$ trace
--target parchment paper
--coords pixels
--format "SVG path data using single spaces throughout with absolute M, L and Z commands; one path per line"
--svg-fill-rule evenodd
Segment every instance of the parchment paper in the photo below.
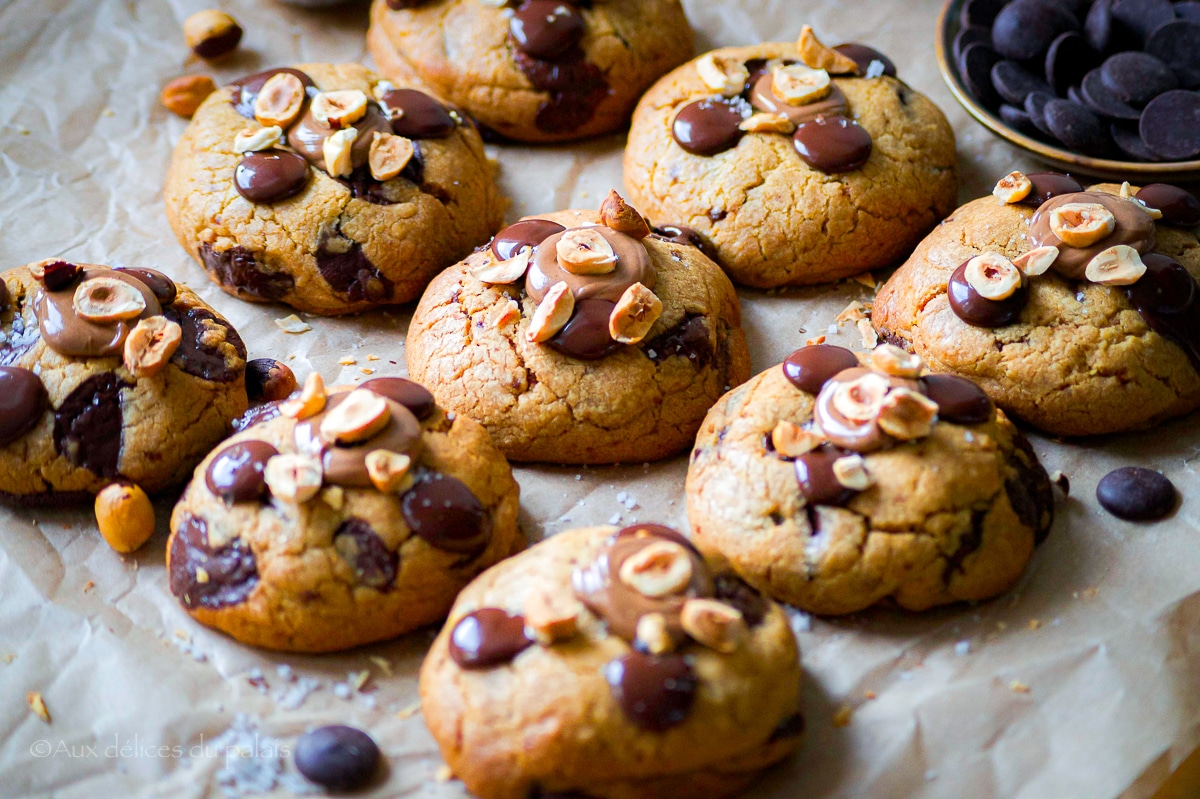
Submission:
M 1199 438 L 1192 417 L 1139 434 L 1067 445 L 1033 437 L 1046 466 L 1069 474 L 1073 492 L 1017 590 L 995 601 L 918 615 L 876 611 L 836 620 L 797 619 L 805 672 L 809 731 L 799 756 L 767 775 L 751 797 L 1147 798 L 1200 740 L 1200 555 L 1196 548 Z M 142 552 L 122 558 L 100 540 L 89 510 L 0 513 L 0 797 L 220 797 L 227 752 L 204 749 L 236 720 L 286 748 L 309 724 L 341 722 L 363 726 L 381 743 L 391 770 L 370 796 L 462 797 L 462 784 L 437 778 L 441 760 L 416 708 L 416 671 L 431 635 L 424 633 L 335 657 L 292 657 L 252 650 L 191 622 L 168 591 L 163 563 L 169 500 L 159 502 L 160 532 Z M 160 188 L 174 143 L 186 124 L 158 106 L 159 86 L 181 73 L 209 70 L 185 49 L 179 26 L 204 0 L 0 0 L 0 270 L 50 256 L 155 267 L 192 286 L 234 322 L 257 356 L 292 354 L 298 376 L 318 368 L 329 382 L 361 378 L 362 366 L 401 375 L 409 308 L 341 320 L 314 319 L 307 335 L 286 335 L 272 322 L 290 309 L 241 303 L 216 289 L 177 245 L 164 217 Z M 687 0 L 700 48 L 795 36 L 807 21 L 829 42 L 860 39 L 890 54 L 904 79 L 941 105 L 958 132 L 963 201 L 987 192 L 998 175 L 1035 166 L 966 117 L 941 83 L 933 57 L 937 1 Z M 523 526 L 533 541 L 575 525 L 652 519 L 683 526 L 684 457 L 670 462 L 621 468 L 520 468 Z M 307 60 L 364 60 L 365 3 L 317 13 L 262 0 L 220 1 L 247 29 L 241 54 L 214 70 L 219 83 L 268 67 Z M 610 187 L 621 186 L 621 135 L 570 147 L 494 149 L 512 205 L 509 216 L 597 204 Z M 846 281 L 838 286 L 780 293 L 740 292 L 756 372 L 829 327 L 850 300 L 870 301 L 869 288 Z M 1152 526 L 1127 525 L 1104 514 L 1094 502 L 1094 484 L 1107 470 L 1130 463 L 1163 469 L 1181 489 L 1184 504 L 1172 520 Z M 25 694 L 42 692 L 53 723 L 31 714 Z M 851 324 L 830 340 L 860 347 Z M 362 670 L 371 675 L 360 693 L 345 683 Z M 301 703 L 307 680 L 321 685 Z

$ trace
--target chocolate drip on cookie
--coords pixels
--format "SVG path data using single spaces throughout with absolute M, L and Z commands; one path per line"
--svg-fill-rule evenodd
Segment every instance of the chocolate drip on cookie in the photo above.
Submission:
M 237 537 L 218 547 L 211 547 L 206 520 L 187 514 L 173 537 L 169 555 L 168 572 L 171 591 L 189 609 L 196 608 L 217 609 L 238 604 L 246 600 L 257 585 L 259 580 L 255 555 L 241 538 Z
M 1047 246 L 1056 248 L 1060 251 L 1051 268 L 1065 277 L 1076 280 L 1084 279 L 1086 266 L 1103 251 L 1118 245 L 1130 246 L 1142 255 L 1154 250 L 1156 240 L 1154 220 L 1139 205 L 1124 198 L 1102 192 L 1079 192 L 1055 196 L 1041 205 L 1030 220 L 1029 235 L 1031 248 Z M 1069 205 L 1090 207 L 1099 206 L 1106 210 L 1113 218 L 1111 231 L 1108 235 L 1086 244 L 1074 245 L 1063 240 L 1055 231 L 1054 213 Z
M 238 379 L 244 373 L 241 364 L 247 357 L 246 346 L 237 331 L 229 324 L 205 308 L 191 307 L 181 310 L 170 306 L 162 313 L 166 318 L 179 325 L 181 330 L 180 343 L 170 361 L 187 374 L 214 382 L 228 383 Z
M 324 237 L 314 254 L 320 274 L 333 289 L 354 302 L 366 300 L 377 303 L 385 302 L 393 297 L 394 285 L 371 261 L 365 253 L 360 243 L 339 235 Z
M 386 409 L 380 409 L 382 421 L 370 436 L 357 436 L 352 440 L 339 440 L 326 422 L 341 404 L 365 391 L 367 395 L 384 396 L 373 391 L 360 388 L 352 392 L 344 390 L 328 395 L 323 410 L 298 422 L 293 432 L 296 449 L 300 453 L 322 463 L 324 481 L 329 484 L 357 488 L 371 488 L 374 484 L 368 471 L 367 458 L 370 453 L 378 450 L 407 455 L 414 459 L 420 454 L 422 447 L 421 428 L 417 419 L 406 407 L 385 397 Z
M 490 245 L 491 252 L 500 260 L 507 260 L 517 255 L 520 250 L 527 247 L 531 250 L 535 250 L 543 242 L 551 236 L 565 231 L 565 227 L 552 221 L 539 219 L 529 219 L 520 221 L 501 230 L 493 239 Z
M 354 571 L 359 583 L 378 590 L 388 590 L 394 585 L 398 571 L 399 553 L 390 551 L 369 523 L 360 518 L 350 518 L 339 526 L 333 537 L 334 548 Z
M 51 350 L 68 357 L 95 357 L 121 354 L 128 334 L 139 321 L 162 314 L 162 308 L 153 291 L 132 273 L 105 268 L 90 267 L 76 270 L 73 278 L 53 280 L 50 286 L 44 283 L 34 296 L 34 310 L 43 339 Z
M 200 245 L 200 257 L 206 269 L 221 285 L 235 289 L 238 294 L 266 300 L 280 300 L 294 289 L 294 279 L 286 272 L 269 270 L 259 262 L 256 254 L 240 245 L 217 251 L 209 242 Z
M 57 452 L 74 465 L 85 468 L 104 478 L 115 478 L 119 476 L 119 465 L 123 440 L 123 411 L 120 391 L 129 385 L 109 371 L 91 376 L 77 386 L 63 401 L 55 412 L 53 436 Z

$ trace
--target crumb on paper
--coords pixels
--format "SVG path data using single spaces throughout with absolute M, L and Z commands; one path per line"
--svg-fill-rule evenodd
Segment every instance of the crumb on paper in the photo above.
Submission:
M 862 302 L 856 300 L 849 303 L 834 319 L 839 325 L 849 321 L 858 321 L 866 318 L 864 311 L 864 306 Z
M 43 695 L 39 692 L 29 692 L 27 695 L 27 701 L 30 708 L 35 715 L 47 724 L 51 724 L 51 717 L 44 700 Z
M 312 330 L 312 326 L 305 322 L 296 314 L 289 315 L 289 316 L 275 320 L 275 324 L 286 333 L 291 334 L 302 334 Z
M 338 361 L 339 365 L 348 366 L 357 365 L 357 360 L 352 357 L 344 357 Z
M 380 357 L 376 355 L 372 354 L 368 354 L 367 359 L 369 361 L 376 361 L 380 360 Z
M 821 335 L 814 338 L 807 339 L 805 342 L 805 346 L 814 346 L 824 344 L 827 339 L 826 335 Z
M 435 779 L 437 782 L 444 783 L 451 781 L 454 777 L 452 769 L 446 764 L 442 764 L 435 772 Z
M 857 327 L 864 349 L 874 349 L 878 342 L 878 337 L 869 320 L 864 318 L 857 321 Z
M 415 702 L 396 712 L 396 718 L 400 720 L 405 720 L 414 716 L 420 711 L 420 702 Z
M 393 672 L 390 662 L 380 656 L 371 656 L 367 659 L 379 668 L 380 672 L 385 676 L 392 676 Z
M 876 700 L 877 696 L 876 692 L 869 690 L 864 693 L 864 697 L 868 700 Z
M 356 692 L 361 691 L 370 679 L 371 674 L 369 670 L 363 670 L 356 673 L 352 672 L 348 674 L 348 682 Z
M 90 580 L 85 583 L 82 590 L 85 594 L 95 588 L 95 581 Z
M 1031 690 L 1027 684 L 1013 679 L 1009 686 L 1012 691 L 1016 693 L 1029 694 Z
M 374 374 L 377 371 L 373 368 L 361 367 L 360 370 L 363 374 L 368 375 Z
M 833 724 L 835 727 L 842 728 L 850 725 L 854 710 L 849 704 L 844 704 L 833 714 Z
M 868 288 L 873 289 L 877 287 L 877 282 L 874 277 L 869 271 L 861 274 L 853 276 L 852 280 Z
M 1030 619 L 1028 623 L 1028 628 L 1035 631 L 1039 629 L 1043 626 L 1043 622 L 1038 619 Z
M 10 664 L 15 661 L 16 657 L 17 657 L 15 653 L 6 653 L 0 660 L 2 662 L 6 665 Z

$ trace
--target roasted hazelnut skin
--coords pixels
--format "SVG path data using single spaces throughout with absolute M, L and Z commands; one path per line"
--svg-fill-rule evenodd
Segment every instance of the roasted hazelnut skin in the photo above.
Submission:
M 297 389 L 297 380 L 292 370 L 286 365 L 274 359 L 268 358 L 261 358 L 248 361 L 246 373 L 246 386 L 249 399 L 254 402 L 271 402 L 284 400 Z
M 225 55 L 237 48 L 244 31 L 233 17 L 221 11 L 208 9 L 192 15 L 185 20 L 183 28 L 187 44 L 197 56 L 207 59 L 214 59 Z
M 183 118 L 190 119 L 206 98 L 217 89 L 212 78 L 206 75 L 188 75 L 173 79 L 163 88 L 160 98 L 163 105 L 173 113 Z

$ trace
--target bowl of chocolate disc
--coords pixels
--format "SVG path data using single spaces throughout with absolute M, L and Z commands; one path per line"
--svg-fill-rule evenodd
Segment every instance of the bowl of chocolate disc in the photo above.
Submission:
M 941 15 L 936 50 L 940 71 L 956 98 L 976 120 L 1007 141 L 1060 168 L 1109 177 L 1164 180 L 1200 180 L 1200 0 L 948 0 Z

